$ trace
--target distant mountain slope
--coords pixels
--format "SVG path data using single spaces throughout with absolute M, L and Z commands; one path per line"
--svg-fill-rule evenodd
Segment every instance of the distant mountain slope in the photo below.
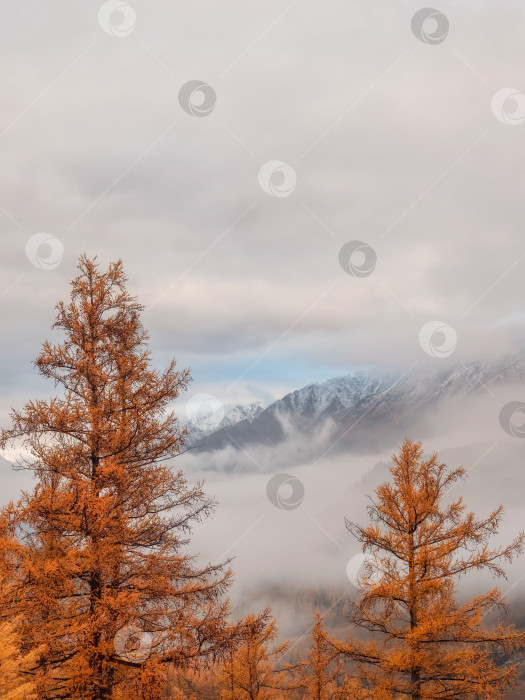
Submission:
M 213 405 L 210 413 L 204 415 L 200 421 L 197 417 L 186 424 L 188 431 L 188 436 L 187 443 L 192 446 L 199 445 L 207 435 L 218 430 L 227 429 L 234 425 L 244 421 L 251 423 L 264 409 L 260 403 L 254 402 L 247 404 L 238 404 L 223 406 L 218 402 L 218 406 L 214 407 Z
M 302 440 L 310 456 L 320 455 L 329 446 L 336 451 L 364 451 L 393 444 L 406 434 L 424 437 L 431 433 L 431 418 L 436 410 L 474 393 L 489 390 L 487 385 L 525 381 L 525 354 L 520 354 L 492 362 L 482 361 L 435 370 L 421 369 L 416 365 L 405 372 L 379 369 L 361 370 L 320 383 L 315 383 L 290 393 L 254 415 L 223 425 L 208 434 L 201 433 L 199 451 L 214 451 L 226 448 L 245 449 L 256 444 L 274 448 L 291 439 L 296 442 Z

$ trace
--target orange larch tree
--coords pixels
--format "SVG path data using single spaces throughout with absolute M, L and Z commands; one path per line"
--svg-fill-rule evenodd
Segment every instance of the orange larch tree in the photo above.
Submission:
M 185 550 L 192 525 L 211 514 L 214 504 L 198 484 L 191 486 L 168 462 L 180 453 L 185 436 L 169 406 L 190 381 L 189 370 L 176 371 L 174 360 L 163 372 L 153 369 L 139 317 L 142 306 L 128 293 L 121 261 L 101 272 L 95 260 L 80 257 L 78 276 L 73 280 L 71 301 L 58 304 L 55 327 L 66 335 L 58 345 L 46 341 L 35 364 L 41 374 L 52 379 L 62 392 L 53 399 L 29 401 L 22 410 L 12 411 L 13 427 L 2 432 L 0 446 L 12 445 L 22 453 L 17 466 L 34 471 L 35 490 L 24 494 L 15 511 L 10 513 L 11 526 L 18 542 L 15 593 L 11 598 L 12 613 L 25 619 L 25 641 L 32 646 L 44 646 L 34 670 L 40 698 L 80 698 L 99 700 L 111 698 L 115 689 L 137 682 L 138 673 L 146 677 L 169 662 L 182 667 L 200 659 L 218 657 L 230 644 L 231 630 L 227 622 L 229 603 L 223 598 L 231 576 L 224 564 L 201 565 Z
M 497 587 L 462 603 L 456 601 L 458 578 L 469 572 L 486 569 L 498 576 L 505 576 L 502 561 L 510 561 L 523 549 L 524 535 L 520 534 L 507 546 L 489 547 L 488 540 L 497 533 L 502 516 L 502 506 L 483 519 L 466 510 L 462 499 L 445 501 L 446 493 L 465 473 L 463 469 L 449 470 L 434 454 L 424 460 L 421 443 L 405 440 L 398 455 L 394 455 L 390 481 L 379 486 L 369 508 L 372 523 L 365 527 L 348 522 L 348 529 L 362 543 L 363 551 L 368 553 L 367 571 L 361 580 L 361 597 L 351 604 L 350 619 L 353 624 L 372 634 L 373 639 L 340 641 L 331 637 L 330 641 L 335 650 L 358 663 L 359 679 L 373 691 L 373 697 L 445 700 L 470 699 L 496 700 L 516 682 L 517 664 L 498 666 L 491 651 L 498 650 L 510 653 L 525 646 L 525 635 L 501 624 L 489 626 L 483 618 L 486 613 L 505 608 L 503 596 Z
M 19 622 L 16 618 L 11 620 L 3 618 L 0 622 L 0 697 L 4 700 L 37 700 L 35 685 L 31 678 L 31 670 L 34 666 L 38 652 L 37 648 L 26 652 L 21 651 L 22 646 L 18 630 Z
M 241 640 L 235 649 L 231 650 L 222 663 L 217 676 L 219 686 L 221 690 L 221 700 L 277 700 L 286 697 L 286 686 L 284 679 L 285 672 L 276 668 L 276 664 L 285 652 L 288 646 L 286 642 L 276 646 L 272 646 L 278 634 L 275 619 L 269 618 L 267 609 L 262 616 L 249 615 L 244 621 Z
M 12 526 L 13 507 L 8 505 L 0 515 L 0 697 L 4 700 L 37 700 L 36 686 L 33 671 L 42 652 L 42 648 L 34 644 L 27 645 L 26 622 L 23 617 L 14 615 L 12 603 L 17 597 L 24 594 L 17 585 L 18 579 L 17 567 L 20 561 L 20 546 L 13 535 Z
M 317 611 L 314 625 L 311 632 L 311 645 L 305 661 L 298 665 L 296 673 L 299 677 L 298 687 L 304 689 L 307 697 L 313 700 L 329 700 L 348 697 L 342 687 L 341 680 L 344 676 L 343 661 L 327 640 L 321 615 Z

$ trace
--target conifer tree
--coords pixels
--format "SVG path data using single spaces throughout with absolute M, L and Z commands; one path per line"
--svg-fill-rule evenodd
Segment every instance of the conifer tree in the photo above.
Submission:
M 27 652 L 20 651 L 22 646 L 18 629 L 19 619 L 2 619 L 0 623 L 0 699 L 5 700 L 37 700 L 35 685 L 31 678 L 30 670 L 34 665 L 37 654 L 37 649 Z
M 344 675 L 342 658 L 337 656 L 332 646 L 327 640 L 321 615 L 317 611 L 314 625 L 311 632 L 311 645 L 305 661 L 299 669 L 301 678 L 299 686 L 306 690 L 306 697 L 312 700 L 328 700 L 345 697 L 340 687 L 340 681 Z
M 191 487 L 170 462 L 181 452 L 185 436 L 169 406 L 191 381 L 188 369 L 177 371 L 174 359 L 164 371 L 153 370 L 139 316 L 143 307 L 128 293 L 121 260 L 101 272 L 96 261 L 81 256 L 69 303 L 58 303 L 55 326 L 65 338 L 56 345 L 46 341 L 35 363 L 40 375 L 52 379 L 61 392 L 49 400 L 34 400 L 12 413 L 12 428 L 2 431 L 0 446 L 12 445 L 22 452 L 18 467 L 32 469 L 36 481 L 32 492 L 26 493 L 9 519 L 18 539 L 16 589 L 9 605 L 25 621 L 24 640 L 34 647 L 43 645 L 34 673 L 41 699 L 64 698 L 109 699 L 117 688 L 136 681 L 138 675 L 170 663 L 182 667 L 201 659 L 219 657 L 229 646 L 232 632 L 227 622 L 229 603 L 223 598 L 231 576 L 224 564 L 202 565 L 186 549 L 193 523 L 211 515 L 214 505 L 199 483 Z
M 218 674 L 218 680 L 221 691 L 221 700 L 277 700 L 286 696 L 283 672 L 276 668 L 276 663 L 285 652 L 288 646 L 286 642 L 276 646 L 272 646 L 278 633 L 274 618 L 267 619 L 267 611 L 261 616 L 250 615 L 244 620 L 242 637 L 240 643 L 225 659 Z
M 353 624 L 374 635 L 364 642 L 351 637 L 348 641 L 329 639 L 335 650 L 358 663 L 360 681 L 371 690 L 374 698 L 398 698 L 404 696 L 416 700 L 495 700 L 516 682 L 518 663 L 498 666 L 490 652 L 497 650 L 510 653 L 525 646 L 525 635 L 501 624 L 488 626 L 483 618 L 486 613 L 506 609 L 502 593 L 496 587 L 465 602 L 456 601 L 458 579 L 471 571 L 486 570 L 497 576 L 506 575 L 501 562 L 509 562 L 522 551 L 525 536 L 521 533 L 507 546 L 490 547 L 488 541 L 498 530 L 502 517 L 501 505 L 483 519 L 466 510 L 462 498 L 446 500 L 447 491 L 466 474 L 462 468 L 450 470 L 434 454 L 424 460 L 421 443 L 405 440 L 398 455 L 394 455 L 391 479 L 378 487 L 369 509 L 372 523 L 365 527 L 348 522 L 348 529 L 360 542 L 370 558 L 367 571 L 361 582 L 361 597 L 351 604 L 350 620 Z
M 15 509 L 11 503 L 0 511 L 0 698 L 7 700 L 34 700 L 38 697 L 35 680 L 34 669 L 42 655 L 43 647 L 34 643 L 34 635 L 26 635 L 28 627 L 23 616 L 14 616 L 13 601 L 27 593 L 18 586 L 20 558 L 24 548 L 17 540 L 14 533 L 13 516 Z

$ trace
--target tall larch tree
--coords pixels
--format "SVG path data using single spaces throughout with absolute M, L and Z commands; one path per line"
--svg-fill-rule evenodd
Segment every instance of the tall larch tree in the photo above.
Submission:
M 63 340 L 56 345 L 46 341 L 35 363 L 38 371 L 62 390 L 54 399 L 29 401 L 22 410 L 12 410 L 12 428 L 2 431 L 0 446 L 14 446 L 21 453 L 17 466 L 34 471 L 34 491 L 25 494 L 11 516 L 11 527 L 17 538 L 15 590 L 10 602 L 12 613 L 24 618 L 26 644 L 44 647 L 33 671 L 41 699 L 76 698 L 104 700 L 149 678 L 148 698 L 160 697 L 160 679 L 164 663 L 183 667 L 198 660 L 222 655 L 232 635 L 226 619 L 230 604 L 224 597 L 231 575 L 224 564 L 201 565 L 186 550 L 192 525 L 211 514 L 215 503 L 203 493 L 202 484 L 188 485 L 181 471 L 175 471 L 170 461 L 182 452 L 184 437 L 170 406 L 191 380 L 188 369 L 177 371 L 174 359 L 164 371 L 154 370 L 140 320 L 141 305 L 128 292 L 121 260 L 101 271 L 96 261 L 82 255 L 78 265 L 79 273 L 72 283 L 71 301 L 58 304 L 55 328 L 63 332 Z
M 495 700 L 516 682 L 517 664 L 498 666 L 491 651 L 498 650 L 510 653 L 525 646 L 525 635 L 501 624 L 488 625 L 484 618 L 487 613 L 505 609 L 504 597 L 497 587 L 466 602 L 456 601 L 458 579 L 469 572 L 487 570 L 498 576 L 505 576 L 502 562 L 509 562 L 522 551 L 524 537 L 521 533 L 507 546 L 490 547 L 488 541 L 498 530 L 502 517 L 501 505 L 483 519 L 467 511 L 462 499 L 446 499 L 447 493 L 465 473 L 462 468 L 451 470 L 433 454 L 425 460 L 421 443 L 405 440 L 398 454 L 393 456 L 391 479 L 378 487 L 368 509 L 372 523 L 365 527 L 349 522 L 346 527 L 360 541 L 369 558 L 366 571 L 361 581 L 361 597 L 351 604 L 350 619 L 353 624 L 371 634 L 369 639 L 329 640 L 335 650 L 357 662 L 360 681 L 372 691 L 372 697 L 444 700 L 472 699 Z

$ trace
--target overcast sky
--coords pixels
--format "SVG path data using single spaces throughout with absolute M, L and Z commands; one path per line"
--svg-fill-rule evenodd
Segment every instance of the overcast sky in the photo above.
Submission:
M 310 382 L 346 372 L 361 363 L 408 367 L 416 360 L 433 362 L 418 343 L 419 330 L 431 320 L 449 324 L 458 334 L 454 360 L 504 349 L 522 325 L 525 240 L 523 235 L 524 119 L 525 8 L 518 2 L 440 2 L 434 16 L 421 23 L 421 3 L 400 0 L 368 3 L 333 0 L 253 3 L 226 1 L 102 3 L 4 0 L 0 39 L 2 49 L 0 133 L 1 156 L 0 221 L 2 240 L 0 302 L 3 316 L 2 411 L 37 391 L 30 364 L 53 319 L 53 304 L 67 296 L 79 253 L 97 254 L 102 264 L 123 257 L 132 290 L 145 305 L 144 325 L 150 330 L 155 359 L 162 366 L 173 355 L 194 371 L 193 391 L 210 391 L 226 401 L 256 397 L 264 401 Z M 363 276 L 348 274 L 338 261 L 341 248 L 354 240 L 370 246 L 352 261 L 365 270 Z M 59 240 L 50 247 L 33 236 L 40 232 Z M 192 92 L 191 80 L 206 83 L 205 93 Z

